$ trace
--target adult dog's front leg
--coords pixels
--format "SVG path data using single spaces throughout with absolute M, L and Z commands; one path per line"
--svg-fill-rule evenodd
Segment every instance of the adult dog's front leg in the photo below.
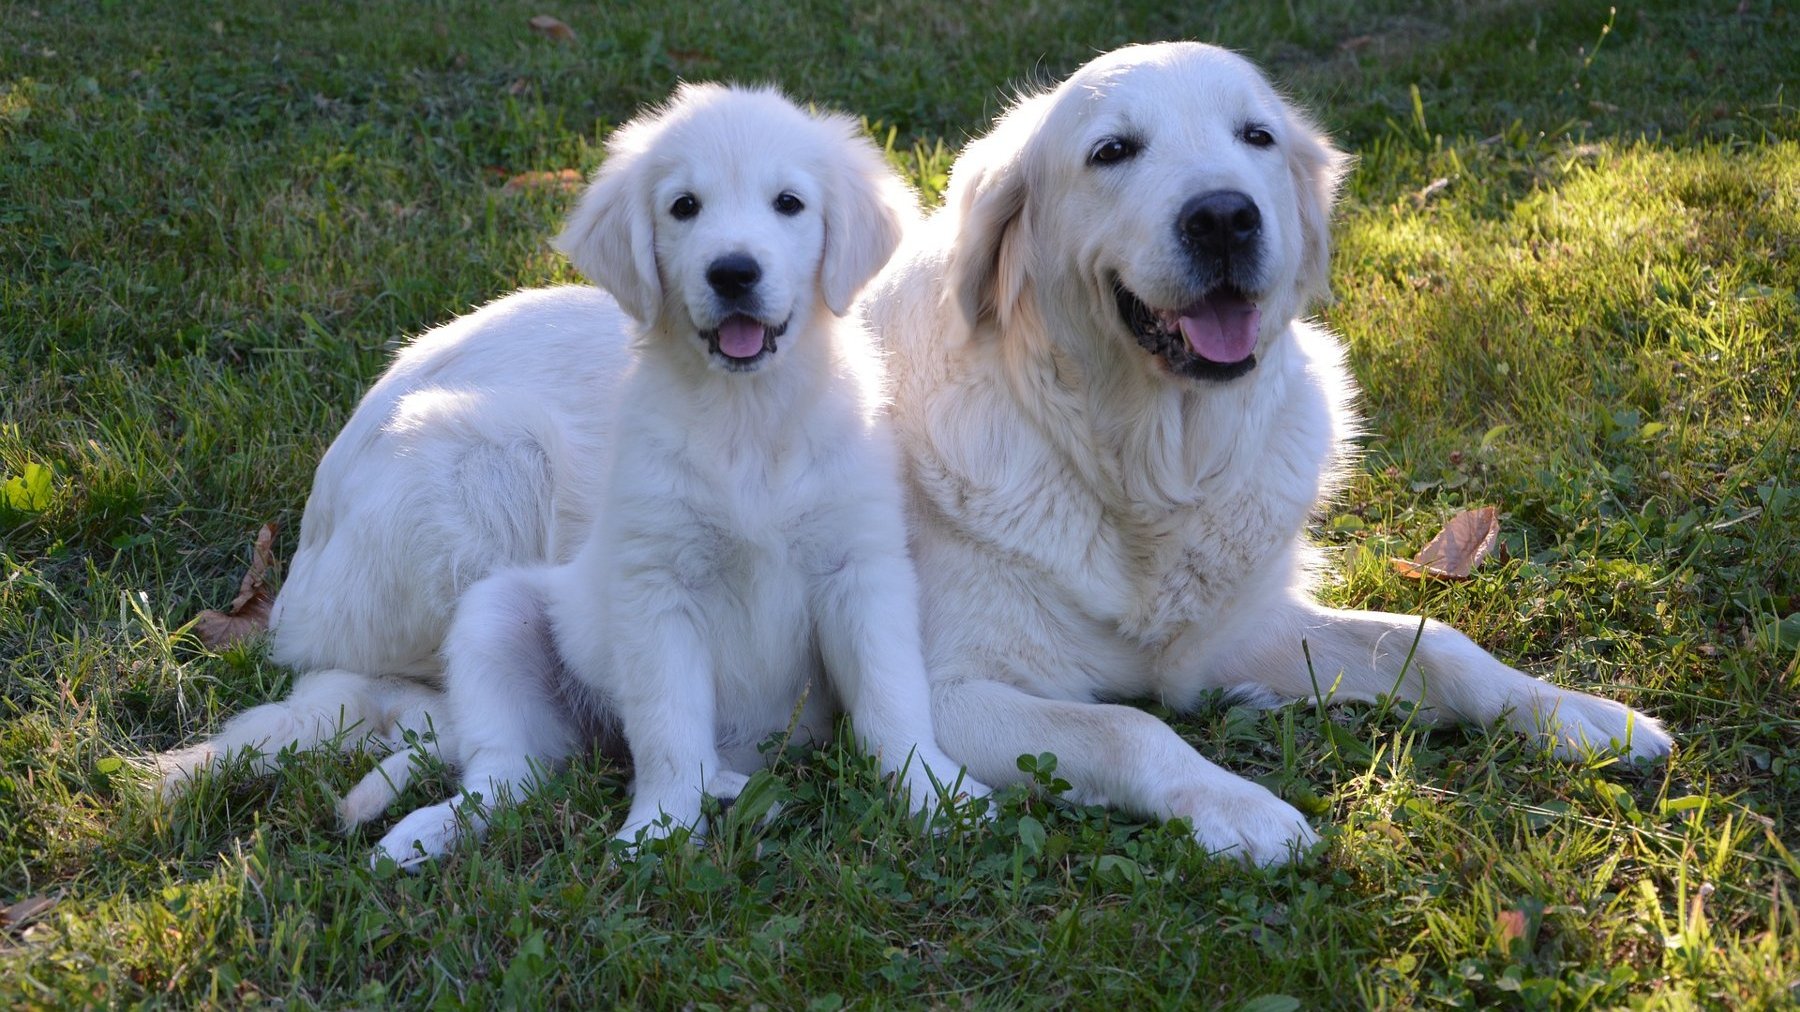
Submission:
M 1056 774 L 1069 782 L 1080 800 L 1113 804 L 1140 816 L 1189 819 L 1198 842 L 1209 850 L 1241 857 L 1261 866 L 1283 863 L 1317 839 L 1301 813 L 1261 786 L 1226 771 L 1205 759 L 1167 725 L 1148 713 L 1126 706 L 1045 699 L 993 680 L 940 682 L 932 690 L 937 733 L 950 753 L 963 759 L 976 776 L 995 784 L 1020 781 L 1017 756 L 1050 751 L 1058 758 Z
M 1486 724 L 1503 717 L 1515 730 L 1547 736 L 1560 756 L 1576 756 L 1591 750 L 1616 748 L 1632 759 L 1667 756 L 1673 741 L 1656 720 L 1617 702 L 1553 685 L 1507 666 L 1458 631 L 1440 622 L 1387 613 L 1330 609 L 1301 596 L 1294 596 L 1257 618 L 1257 630 L 1210 663 L 1221 683 L 1251 683 L 1297 699 L 1313 695 L 1315 688 L 1340 700 L 1369 700 L 1390 693 L 1473 723 Z
M 942 752 L 933 725 L 928 681 L 918 631 L 916 583 L 902 553 L 898 559 L 852 560 L 825 579 L 815 595 L 821 653 L 831 681 L 851 718 L 862 747 L 876 756 L 883 774 L 899 774 L 915 812 L 931 812 L 938 806 L 938 784 L 954 796 L 982 797 L 991 789 L 961 769 L 961 764 Z

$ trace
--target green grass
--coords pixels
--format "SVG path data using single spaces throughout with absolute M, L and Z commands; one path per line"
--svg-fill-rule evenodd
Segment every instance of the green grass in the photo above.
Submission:
M 722 8 L 717 4 L 244 3 L 4 3 L 0 14 L 0 906 L 42 896 L 55 905 L 0 930 L 0 1005 L 708 1005 L 1255 1006 L 1767 1007 L 1800 999 L 1800 407 L 1800 116 L 1792 93 L 1800 17 L 1785 3 L 1603 4 L 922 3 Z M 862 113 L 933 200 L 952 156 L 1020 84 L 1052 80 L 1112 45 L 1169 36 L 1222 41 L 1260 60 L 1361 159 L 1344 195 L 1329 322 L 1346 336 L 1369 414 L 1368 459 L 1319 532 L 1342 550 L 1334 602 L 1433 614 L 1534 672 L 1656 712 L 1681 739 L 1666 769 L 1552 762 L 1517 738 L 1476 729 L 1421 730 L 1392 708 L 1205 709 L 1176 725 L 1204 752 L 1309 810 L 1329 844 L 1300 867 L 1257 873 L 1198 854 L 1181 831 L 1055 800 L 1053 771 L 1001 798 L 994 821 L 925 837 L 896 818 L 867 762 L 838 748 L 781 752 L 769 788 L 788 804 L 767 828 L 735 818 L 716 840 L 621 864 L 606 843 L 623 812 L 622 774 L 595 759 L 499 821 L 488 842 L 414 876 L 372 875 L 362 861 L 373 839 L 336 834 L 331 803 L 366 763 L 307 755 L 276 776 L 222 775 L 169 809 L 151 803 L 130 757 L 177 744 L 285 688 L 289 676 L 253 649 L 206 653 L 182 626 L 233 595 L 254 528 L 273 518 L 291 547 L 313 465 L 397 340 L 511 289 L 574 277 L 546 247 L 567 196 L 502 190 L 510 173 L 595 165 L 605 132 L 684 77 L 777 81 L 801 96 Z M 1498 504 L 1509 558 L 1463 584 L 1413 583 L 1391 572 L 1460 507 Z M 567 46 L 528 33 L 527 16 L 556 12 L 579 33 Z M 448 791 L 437 770 L 409 798 Z

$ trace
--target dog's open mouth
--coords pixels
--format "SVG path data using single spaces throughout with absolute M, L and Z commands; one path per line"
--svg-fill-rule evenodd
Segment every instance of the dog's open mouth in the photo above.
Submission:
M 1179 310 L 1156 310 L 1147 305 L 1121 283 L 1114 282 L 1115 298 L 1123 321 L 1140 346 L 1158 356 L 1173 372 L 1196 379 L 1229 380 L 1249 372 L 1256 365 L 1255 350 L 1260 324 L 1260 308 L 1244 293 L 1230 284 L 1216 286 L 1197 301 Z
M 723 320 L 716 329 L 700 331 L 700 335 L 707 341 L 710 352 L 731 371 L 747 371 L 754 368 L 765 358 L 777 351 L 777 341 L 787 330 L 787 320 L 778 325 L 769 325 L 742 313 L 734 313 Z

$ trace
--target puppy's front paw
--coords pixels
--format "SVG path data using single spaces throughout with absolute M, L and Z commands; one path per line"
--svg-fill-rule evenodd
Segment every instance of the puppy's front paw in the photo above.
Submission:
M 907 793 L 912 813 L 930 819 L 948 806 L 961 806 L 992 793 L 992 788 L 970 776 L 961 765 L 940 752 L 914 754 L 902 773 L 901 782 Z
M 1227 786 L 1198 785 L 1177 792 L 1169 814 L 1189 819 L 1196 841 L 1211 853 L 1240 859 L 1259 866 L 1273 866 L 1287 863 L 1310 848 L 1319 838 L 1300 812 L 1258 784 L 1240 780 Z
M 614 838 L 635 848 L 651 840 L 667 838 L 679 829 L 689 829 L 694 836 L 703 836 L 706 828 L 698 791 L 680 791 L 646 794 L 640 789 L 634 800 L 625 822 Z M 720 787 L 730 788 L 727 780 Z M 743 783 L 735 784 L 740 792 Z

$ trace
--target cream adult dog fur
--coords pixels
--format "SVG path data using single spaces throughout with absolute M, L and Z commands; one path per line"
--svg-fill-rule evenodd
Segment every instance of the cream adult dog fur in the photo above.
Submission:
M 438 748 L 463 767 L 466 785 L 489 802 L 530 789 L 533 775 L 590 743 L 630 746 L 636 793 L 622 835 L 700 824 L 702 790 L 729 797 L 761 760 L 756 744 L 797 717 L 801 739 L 827 733 L 839 707 L 920 810 L 959 774 L 933 741 L 895 447 L 884 416 L 881 366 L 868 334 L 839 316 L 892 252 L 917 209 L 912 196 L 848 117 L 807 115 L 774 93 L 688 85 L 668 105 L 625 126 L 557 243 L 590 278 L 613 294 L 575 287 L 518 293 L 424 337 L 400 354 L 323 458 L 303 521 L 301 544 L 272 615 L 275 658 L 305 672 L 288 700 L 247 711 L 206 744 L 165 758 L 167 788 L 231 751 L 399 740 L 434 723 Z M 490 807 L 443 803 L 414 812 L 385 836 L 377 853 L 408 861 L 445 850 Z M 399 750 L 343 801 L 351 824 L 377 816 L 408 778 L 408 754 Z M 434 689 L 443 662 L 448 697 Z
M 1243 59 L 1209 45 L 1167 44 L 1127 48 L 1095 59 L 1056 89 L 1020 102 L 955 162 L 947 205 L 865 293 L 862 310 L 893 356 L 896 422 L 909 470 L 915 558 L 924 590 L 925 639 L 939 742 L 983 782 L 1017 781 L 1016 756 L 1051 751 L 1078 795 L 1147 816 L 1188 818 L 1201 845 L 1261 863 L 1280 862 L 1315 838 L 1304 817 L 1266 789 L 1214 766 L 1153 715 L 1104 700 L 1154 697 L 1184 709 L 1215 688 L 1261 701 L 1313 695 L 1304 643 L 1323 690 L 1342 701 L 1394 692 L 1466 722 L 1504 721 L 1570 752 L 1617 743 L 1634 758 L 1665 755 L 1671 740 L 1654 720 L 1611 701 L 1546 683 L 1506 666 L 1450 627 L 1426 621 L 1410 667 L 1418 617 L 1326 609 L 1309 592 L 1321 560 L 1302 530 L 1349 459 L 1354 388 L 1338 340 L 1300 315 L 1327 288 L 1328 216 L 1344 158 Z

